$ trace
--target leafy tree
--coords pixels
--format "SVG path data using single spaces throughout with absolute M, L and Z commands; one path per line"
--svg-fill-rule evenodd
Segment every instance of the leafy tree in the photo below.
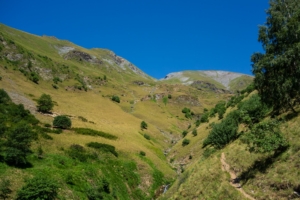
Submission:
M 25 122 L 21 121 L 8 131 L 7 138 L 5 145 L 4 153 L 4 157 L 7 162 L 16 165 L 25 164 L 27 163 L 26 156 L 31 152 L 30 150 L 31 142 L 35 137 L 36 136 L 33 132 L 30 126 Z
M 57 128 L 66 129 L 71 128 L 72 123 L 70 118 L 64 115 L 60 115 L 62 116 L 57 116 L 55 117 L 53 122 L 53 126 Z
M 187 129 L 186 131 L 185 129 L 182 133 L 182 136 L 185 137 L 188 133 Z
M 193 136 L 197 136 L 197 130 L 195 128 L 192 132 Z
M 249 133 L 245 134 L 243 141 L 245 141 L 248 145 L 249 150 L 250 152 L 263 153 L 269 152 L 276 151 L 286 148 L 288 144 L 287 140 L 283 137 L 278 126 L 278 122 L 273 120 L 274 121 L 266 121 L 255 124 Z
M 9 96 L 8 95 L 5 90 L 1 89 L 0 90 L 0 104 L 6 104 L 10 102 L 11 102 L 11 100 Z
M 42 176 L 40 175 L 31 179 L 25 180 L 25 184 L 17 193 L 17 200 L 28 200 L 35 199 L 52 200 L 56 199 L 56 198 L 58 194 L 58 186 L 56 182 L 48 177 L 49 176 Z
M 189 144 L 190 142 L 190 140 L 185 138 L 182 142 L 182 146 L 185 146 Z
M 144 121 L 142 121 L 140 126 L 141 126 L 142 131 L 143 129 L 147 129 L 148 126 L 146 122 Z
M 113 100 L 111 101 L 114 101 L 118 103 L 120 103 L 120 98 L 118 96 L 114 95 L 113 95 L 111 99 Z
M 54 104 L 50 95 L 44 94 L 43 93 L 39 99 L 38 99 L 37 103 L 38 103 L 37 107 L 40 112 L 46 113 L 51 111 L 54 105 Z
M 287 107 L 291 108 L 294 112 L 294 104 L 300 101 L 300 69 L 300 52 L 299 48 L 300 42 L 300 5 L 299 0 L 271 0 L 269 9 L 267 11 L 267 21 L 264 25 L 259 27 L 259 34 L 258 39 L 262 44 L 265 53 L 254 53 L 251 58 L 253 70 L 252 70 L 255 75 L 254 84 L 259 93 L 263 102 L 273 107 L 275 111 L 279 111 Z

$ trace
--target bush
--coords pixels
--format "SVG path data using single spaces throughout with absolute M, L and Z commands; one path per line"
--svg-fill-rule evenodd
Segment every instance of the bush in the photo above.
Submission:
M 9 96 L 5 90 L 1 89 L 0 90 L 0 104 L 6 104 L 10 102 L 11 102 L 11 100 Z
M 142 121 L 140 126 L 142 130 L 145 129 L 147 129 L 148 126 L 146 122 L 144 121 Z
M 13 191 L 9 188 L 11 185 L 10 181 L 6 179 L 2 179 L 0 182 L 0 199 L 8 199 L 9 196 L 12 192 Z
M 237 138 L 239 136 L 237 135 L 238 125 L 237 112 L 231 112 L 221 123 L 213 125 L 211 131 L 208 136 L 204 141 L 203 143 L 203 147 L 208 146 L 206 145 L 211 145 L 218 149 L 222 148 L 231 141 Z
M 147 138 L 145 139 L 150 140 L 150 138 L 151 140 L 150 135 L 146 134 L 144 134 L 144 138 Z
M 37 103 L 38 103 L 37 107 L 40 112 L 46 113 L 51 111 L 54 105 L 54 104 L 50 95 L 44 94 L 43 93 L 39 99 L 38 99 Z
M 72 130 L 79 134 L 85 135 L 98 136 L 113 140 L 116 140 L 117 138 L 117 137 L 108 133 L 102 132 L 104 131 L 99 131 L 87 128 L 72 128 Z
M 146 156 L 146 153 L 144 151 L 140 151 L 140 155 L 142 156 Z
M 37 73 L 33 72 L 32 72 L 31 71 L 29 79 L 35 83 L 38 84 L 39 79 Z
M 4 154 L 5 161 L 16 166 L 26 164 L 27 162 L 26 156 L 30 153 L 31 153 L 30 148 L 31 143 L 32 141 L 36 136 L 33 132 L 30 126 L 25 122 L 20 122 L 18 123 L 8 131 L 7 138 L 5 145 Z
M 57 116 L 55 117 L 53 122 L 53 126 L 57 128 L 66 129 L 70 128 L 72 124 L 71 121 L 72 120 L 68 117 L 64 115 L 60 115 L 62 116 Z
M 197 136 L 197 130 L 195 128 L 192 132 L 193 136 Z
M 67 152 L 68 155 L 72 158 L 80 161 L 81 162 L 86 162 L 89 156 L 86 152 L 83 146 L 82 146 L 78 144 L 72 144 Z
M 58 190 L 58 186 L 56 182 L 48 177 L 49 176 L 38 176 L 31 179 L 25 180 L 26 185 L 21 188 L 17 193 L 17 200 L 24 200 L 35 199 L 52 200 L 56 199 L 58 194 L 57 192 Z
M 182 146 L 185 146 L 189 144 L 190 142 L 190 140 L 188 139 L 184 139 L 182 142 Z
M 250 152 L 263 153 L 275 151 L 279 150 L 284 149 L 288 146 L 288 142 L 287 141 L 282 135 L 278 126 L 278 122 L 273 120 L 274 121 L 267 121 L 256 124 L 252 127 L 251 131 L 245 134 L 242 140 L 243 141 L 248 144 L 248 147 Z
M 208 117 L 209 119 L 209 114 L 211 113 L 207 112 L 206 112 L 201 116 L 200 121 L 202 123 L 209 122 Z
M 172 99 L 172 98 L 171 94 L 168 94 L 168 99 Z
M 118 153 L 116 151 L 114 146 L 102 143 L 95 142 L 91 142 L 87 144 L 87 146 L 92 148 L 100 150 L 105 152 L 109 152 L 116 156 L 117 157 L 118 157 Z
M 118 96 L 114 95 L 113 95 L 111 99 L 113 100 L 111 101 L 114 101 L 118 103 L 120 103 L 120 98 Z
M 187 129 L 186 131 L 185 129 L 182 133 L 182 136 L 185 137 L 188 133 Z

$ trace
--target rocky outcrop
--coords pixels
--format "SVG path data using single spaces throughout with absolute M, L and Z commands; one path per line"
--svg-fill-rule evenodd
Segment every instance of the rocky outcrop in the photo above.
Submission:
M 177 97 L 175 101 L 175 103 L 183 104 L 188 105 L 195 106 L 199 106 L 201 105 L 199 101 L 198 102 L 198 98 L 192 96 L 186 95 L 181 95 Z
M 208 90 L 213 91 L 217 93 L 224 93 L 222 94 L 226 93 L 230 94 L 231 92 L 228 90 L 218 88 L 213 84 L 208 82 L 202 81 L 201 81 L 197 80 L 199 81 L 195 81 L 190 85 L 198 89 L 199 90 Z
M 83 52 L 76 50 L 72 50 L 74 51 L 69 51 L 68 53 L 64 55 L 64 59 L 69 60 L 73 59 L 79 61 L 84 61 L 92 63 L 96 63 L 100 64 L 103 62 L 101 61 L 95 57 L 93 57 L 90 55 L 84 52 Z

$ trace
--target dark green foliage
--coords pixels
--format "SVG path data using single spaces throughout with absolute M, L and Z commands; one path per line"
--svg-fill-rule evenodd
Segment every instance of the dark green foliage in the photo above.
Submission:
M 107 81 L 107 76 L 105 74 L 103 77 L 104 82 L 105 81 Z
M 168 94 L 168 99 L 172 99 L 172 95 L 170 94 Z
M 204 141 L 203 143 L 203 147 L 208 146 L 206 145 L 211 145 L 218 149 L 222 148 L 231 141 L 237 138 L 238 137 L 237 133 L 238 125 L 238 117 L 237 112 L 233 112 L 229 114 L 228 115 L 221 123 L 217 124 L 214 125 L 208 136 Z
M 114 146 L 102 143 L 95 142 L 91 142 L 87 144 L 87 146 L 92 148 L 106 152 L 110 152 L 111 153 L 117 157 L 118 157 L 118 153 L 116 151 Z
M 269 106 L 274 108 L 275 112 L 280 110 L 290 108 L 294 111 L 294 106 L 296 102 L 299 102 L 300 98 L 300 84 L 299 80 L 300 76 L 300 56 L 299 52 L 300 18 L 300 5 L 298 0 L 272 0 L 270 2 L 270 6 L 266 13 L 267 13 L 267 21 L 264 26 L 260 26 L 258 39 L 262 44 L 262 46 L 265 51 L 264 53 L 254 53 L 251 58 L 252 64 L 252 70 L 255 75 L 254 83 L 263 102 Z
M 185 138 L 182 142 L 182 146 L 185 146 L 189 144 L 190 142 L 190 140 Z
M 11 100 L 7 93 L 2 89 L 0 89 L 0 104 L 6 104 L 11 102 Z
M 195 128 L 192 132 L 193 136 L 197 136 L 197 130 Z
M 223 115 L 224 115 L 226 111 L 226 106 L 225 108 L 226 102 L 222 101 L 220 102 L 216 105 L 214 110 L 215 110 L 217 114 L 218 112 L 219 119 L 223 119 Z
M 29 78 L 31 81 L 37 84 L 38 84 L 39 78 L 37 73 L 33 72 L 31 72 Z
M 257 122 L 264 118 L 267 113 L 270 109 L 264 104 L 261 102 L 260 97 L 256 94 L 254 95 L 252 95 L 249 99 L 238 104 L 238 108 L 240 115 L 240 121 L 249 125 L 253 125 L 252 124 Z
M 146 153 L 144 151 L 140 151 L 140 155 L 142 156 L 146 156 Z
M 26 122 L 22 121 L 15 125 L 9 130 L 7 135 L 6 137 L 7 139 L 5 143 L 4 156 L 5 161 L 9 163 L 17 166 L 19 165 L 26 164 L 27 162 L 26 156 L 31 152 L 30 150 L 31 142 L 36 136 L 33 132 L 31 128 Z
M 10 188 L 11 184 L 9 180 L 7 179 L 3 179 L 1 180 L 0 181 L 0 199 L 8 199 L 8 198 L 12 192 L 12 190 Z
M 25 180 L 25 185 L 18 191 L 16 200 L 30 200 L 35 199 L 52 200 L 56 199 L 58 194 L 58 184 L 53 180 L 47 176 L 44 176 L 40 175 L 31 179 Z
M 182 133 L 182 137 L 185 137 L 188 133 L 187 129 L 186 131 L 185 129 Z
M 200 121 L 202 123 L 209 122 L 209 118 L 208 120 L 209 116 L 209 112 L 206 112 L 201 116 Z
M 194 115 L 193 111 L 192 113 L 190 109 L 185 107 L 185 108 L 182 109 L 182 113 L 185 113 L 185 117 L 189 119 L 193 118 L 192 117 L 192 115 Z
M 150 135 L 146 134 L 144 134 L 144 138 L 147 138 L 145 139 L 150 140 L 150 138 L 151 140 Z
M 197 121 L 196 119 L 195 126 L 198 127 L 199 127 L 201 123 L 202 122 L 198 119 Z
M 227 102 L 226 106 L 227 108 L 230 107 L 234 107 L 235 106 L 243 100 L 244 96 L 245 95 L 234 95 L 236 96 L 232 96 L 231 99 Z
M 99 182 L 98 181 L 97 186 L 94 186 L 88 189 L 87 194 L 88 199 L 91 200 L 96 200 L 105 199 L 109 200 L 110 199 L 114 199 L 108 194 L 112 193 L 110 191 L 110 187 L 109 182 L 105 179 L 104 178 Z
M 111 101 L 114 101 L 118 103 L 120 103 L 120 98 L 118 96 L 114 95 L 113 95 L 111 99 L 113 100 Z
M 146 122 L 144 121 L 142 121 L 140 125 L 141 129 L 144 130 L 142 129 L 147 129 L 148 126 Z
M 85 135 L 98 136 L 113 140 L 116 140 L 117 138 L 117 137 L 108 133 L 87 128 L 72 128 L 72 130 L 79 134 Z
M 2 76 L 0 76 L 0 82 L 2 80 Z
M 246 87 L 248 88 L 245 88 L 245 89 L 241 91 L 241 95 L 242 94 L 248 93 L 249 94 L 255 90 L 255 86 L 254 83 L 251 83 L 251 84 Z
M 216 149 L 214 148 L 206 148 L 203 153 L 203 157 L 206 158 L 210 157 L 215 151 L 216 153 Z
M 51 126 L 51 124 L 47 123 L 43 125 L 45 126 L 43 127 L 50 128 Z
M 44 94 L 42 94 L 40 98 L 37 100 L 38 106 L 37 104 L 38 111 L 45 113 L 50 112 L 52 109 L 54 105 L 54 104 L 50 95 Z
M 59 83 L 57 82 L 62 82 L 62 80 L 58 77 L 54 77 L 53 80 L 54 83 L 57 84 Z
M 89 155 L 84 148 L 84 147 L 78 144 L 72 144 L 68 150 L 67 149 L 67 154 L 72 158 L 77 160 L 81 162 L 86 162 L 88 160 L 89 156 Z
M 58 89 L 59 88 L 56 84 L 52 84 L 52 86 L 54 89 Z
M 283 149 L 287 147 L 288 143 L 286 139 L 284 139 L 280 131 L 278 126 L 278 122 L 273 120 L 274 121 L 265 121 L 254 125 L 251 129 L 251 131 L 245 134 L 242 140 L 243 141 L 248 144 L 249 151 L 251 152 L 262 153 L 271 152 Z
M 72 122 L 71 124 L 71 119 L 68 117 L 64 115 L 60 115 L 62 116 L 57 116 L 55 117 L 53 122 L 53 126 L 57 128 L 66 129 L 71 128 Z

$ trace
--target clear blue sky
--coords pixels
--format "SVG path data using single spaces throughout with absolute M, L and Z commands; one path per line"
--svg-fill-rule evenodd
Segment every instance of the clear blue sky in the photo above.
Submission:
M 251 54 L 257 51 L 262 51 L 261 44 L 257 42 L 258 32 L 258 25 L 264 24 L 266 20 L 265 10 L 269 7 L 268 0 L 172 0 L 75 0 L 71 1 L 57 0 L 0 0 L 0 22 L 17 29 L 39 35 L 55 36 L 60 39 L 65 39 L 86 48 L 96 47 L 109 49 L 128 60 L 148 74 L 156 78 L 163 78 L 167 73 L 188 70 L 224 70 L 251 74 L 251 65 L 250 58 Z

